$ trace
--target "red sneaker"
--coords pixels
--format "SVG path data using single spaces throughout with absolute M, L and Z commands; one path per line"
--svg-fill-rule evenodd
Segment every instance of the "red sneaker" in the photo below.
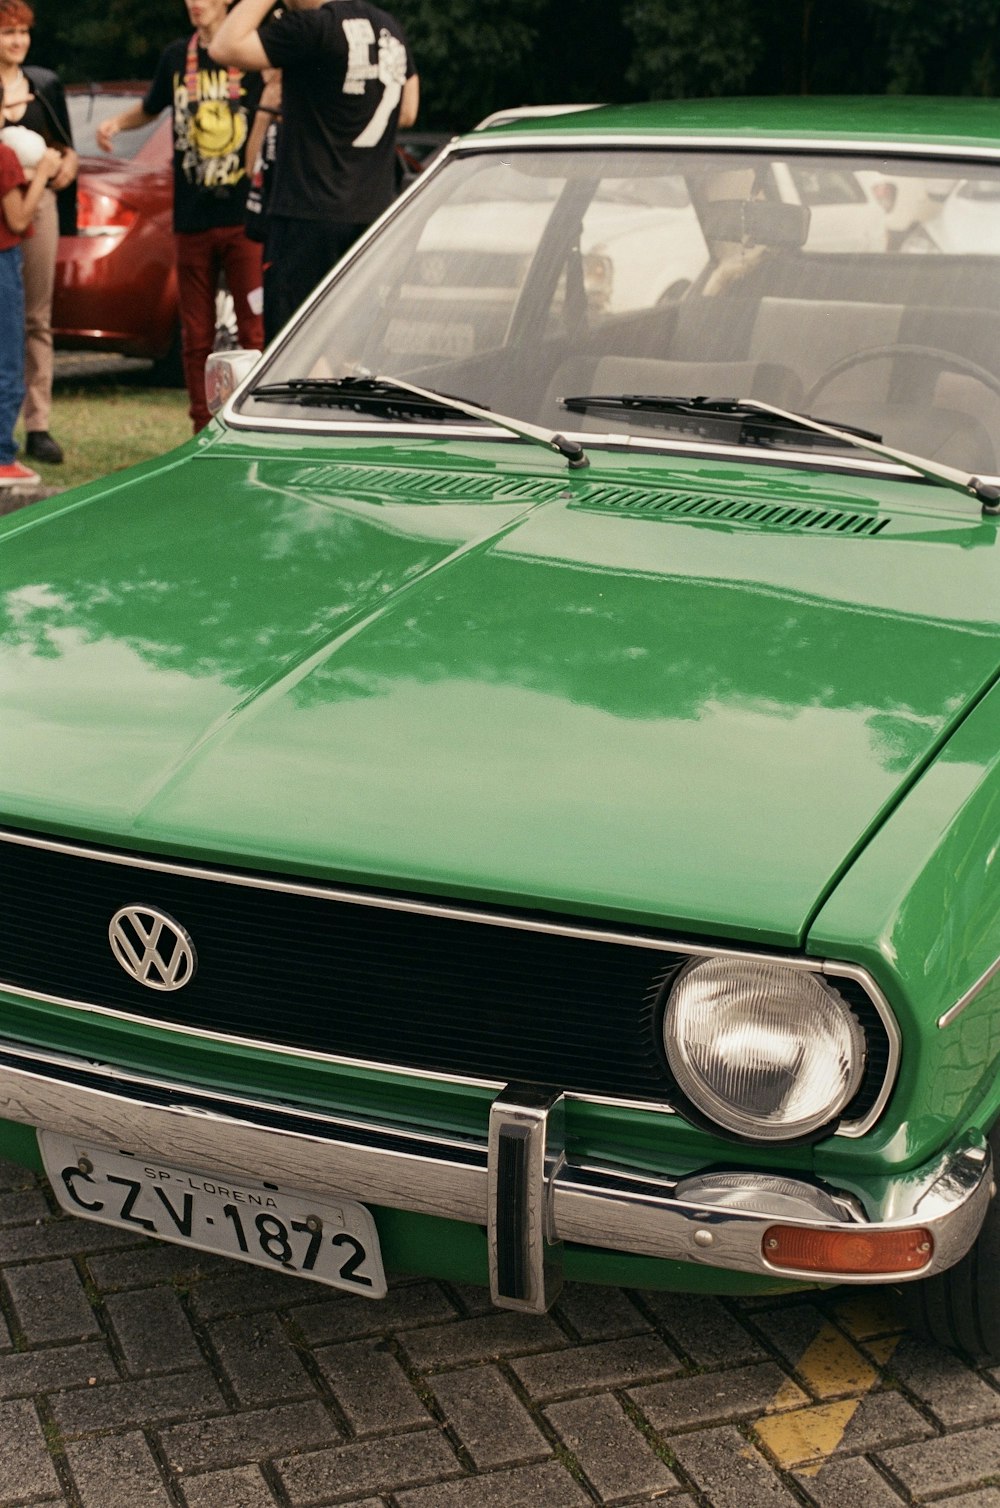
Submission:
M 41 480 L 40 476 L 37 472 L 15 460 L 0 466 L 0 488 L 12 488 L 30 486 L 39 484 Z

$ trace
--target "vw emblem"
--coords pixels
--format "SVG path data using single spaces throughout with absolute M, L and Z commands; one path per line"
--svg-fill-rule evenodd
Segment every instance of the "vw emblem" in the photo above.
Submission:
M 112 950 L 119 964 L 132 978 L 150 989 L 161 991 L 175 991 L 188 984 L 196 972 L 197 958 L 193 942 L 185 930 L 170 916 L 154 907 L 137 904 L 124 907 L 115 913 L 109 925 L 109 939 Z

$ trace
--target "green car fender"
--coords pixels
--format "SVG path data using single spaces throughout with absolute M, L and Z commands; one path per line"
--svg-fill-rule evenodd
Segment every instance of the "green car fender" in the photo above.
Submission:
M 886 994 L 896 1014 L 903 1039 L 898 1080 L 881 1125 L 855 1152 L 901 1170 L 918 1165 L 966 1130 L 988 1131 L 1000 1116 L 1000 685 L 996 684 L 980 700 L 870 842 L 854 860 L 817 915 L 809 934 L 809 952 L 838 959 L 847 956 L 867 968 Z M 818 1171 L 833 1154 L 829 1141 L 816 1149 Z

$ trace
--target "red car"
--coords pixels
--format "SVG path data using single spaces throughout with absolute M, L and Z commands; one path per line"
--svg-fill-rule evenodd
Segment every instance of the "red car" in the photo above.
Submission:
M 101 350 L 154 359 L 173 380 L 181 380 L 177 281 L 172 230 L 172 125 L 169 111 L 145 127 L 116 136 L 113 157 L 100 151 L 95 134 L 102 120 L 143 102 L 147 85 L 133 82 L 70 86 L 66 91 L 74 141 L 81 158 L 78 185 L 78 235 L 60 238 L 52 315 L 55 342 L 61 348 Z M 406 186 L 448 138 L 442 136 L 407 133 L 398 149 L 400 187 Z M 219 346 L 235 342 L 235 322 L 228 294 L 222 292 L 218 306 Z
M 179 352 L 178 294 L 171 222 L 172 204 L 171 123 L 167 112 L 154 124 L 116 137 L 114 157 L 102 153 L 96 143 L 96 129 L 103 120 L 142 101 L 146 85 L 133 83 L 69 87 L 66 92 L 75 145 L 80 154 L 77 236 L 60 238 L 53 305 L 53 327 L 56 344 L 62 348 L 99 349 L 168 362 Z

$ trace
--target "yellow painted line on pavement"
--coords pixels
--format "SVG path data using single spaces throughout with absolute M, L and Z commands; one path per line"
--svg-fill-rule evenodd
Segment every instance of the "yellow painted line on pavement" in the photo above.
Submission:
M 754 1423 L 757 1434 L 782 1468 L 797 1467 L 803 1475 L 816 1475 L 838 1447 L 864 1397 L 879 1378 L 879 1372 L 840 1329 L 829 1323 L 823 1325 L 798 1361 L 796 1369 L 814 1396 L 825 1401 L 803 1408 L 788 1408 L 800 1391 L 795 1382 L 787 1381 L 774 1397 L 765 1416 Z M 877 1333 L 886 1329 L 886 1317 L 873 1309 L 845 1306 L 838 1314 L 854 1335 L 863 1340 L 880 1366 L 886 1363 L 900 1340 L 900 1333 Z
M 796 1465 L 808 1475 L 816 1474 L 825 1460 L 836 1450 L 861 1400 L 855 1398 L 764 1418 L 755 1425 L 757 1433 L 781 1466 L 787 1469 Z

